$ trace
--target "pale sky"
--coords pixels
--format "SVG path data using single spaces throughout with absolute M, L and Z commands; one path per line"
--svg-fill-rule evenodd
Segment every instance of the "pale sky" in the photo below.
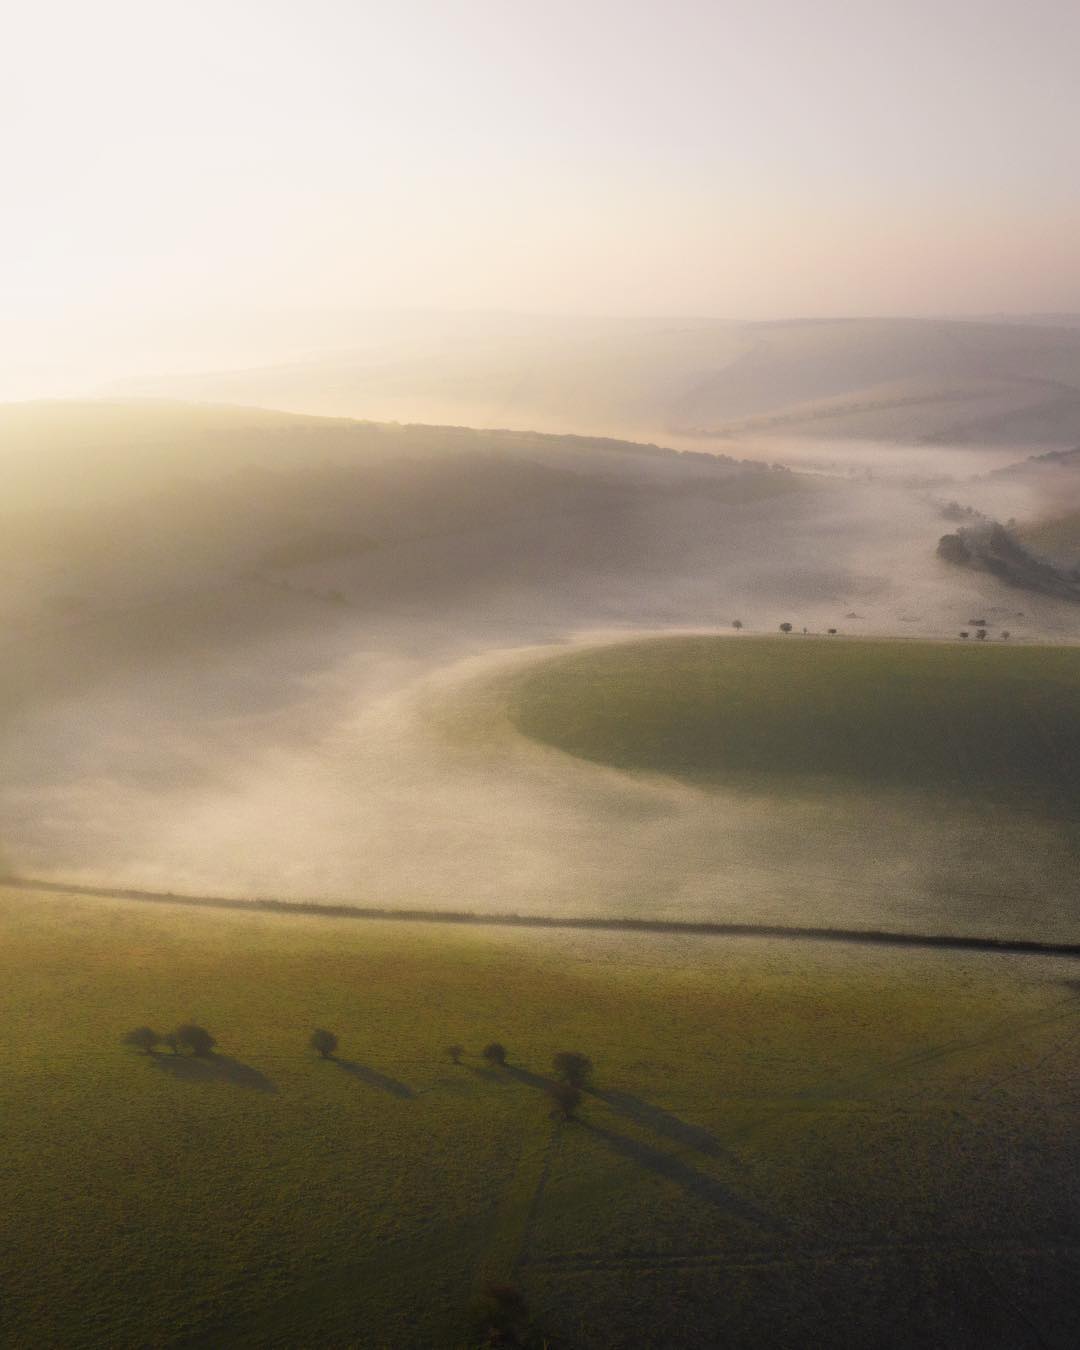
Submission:
M 392 0 L 39 0 L 6 14 L 0 48 L 0 357 L 47 364 L 91 339 L 166 324 L 206 325 L 270 311 L 410 307 L 602 314 L 687 314 L 749 319 L 798 315 L 1080 311 L 1080 4 L 1071 0 Z

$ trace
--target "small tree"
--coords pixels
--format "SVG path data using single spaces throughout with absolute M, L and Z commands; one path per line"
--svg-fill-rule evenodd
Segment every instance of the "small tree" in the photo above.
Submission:
M 738 631 L 742 630 L 743 626 L 744 626 L 742 621 L 738 619 L 733 620 L 731 625 L 734 630 Z
M 985 640 L 988 634 L 988 630 L 984 627 L 977 628 L 976 635 L 977 639 L 981 640 Z
M 448 1047 L 446 1052 L 449 1056 L 454 1064 L 460 1064 L 464 1049 L 461 1045 L 455 1044 Z
M 175 1034 L 179 1046 L 190 1049 L 195 1056 L 205 1057 L 210 1055 L 216 1043 L 215 1038 L 204 1028 L 194 1024 L 185 1024 L 178 1028 Z
M 162 1037 L 152 1029 L 146 1026 L 142 1026 L 134 1029 L 126 1034 L 123 1038 L 123 1043 L 138 1048 L 148 1055 L 153 1053 L 157 1045 L 161 1043 Z
M 1002 640 L 1008 640 L 1010 637 L 1010 630 L 1003 630 L 1001 634 Z
M 579 1052 L 565 1051 L 556 1054 L 553 1058 L 553 1066 L 557 1075 L 567 1083 L 577 1088 L 583 1087 L 592 1073 L 592 1065 L 588 1057 Z
M 789 622 L 784 622 L 779 625 L 779 629 L 782 633 L 789 634 L 792 630 L 793 625 Z
M 338 1046 L 338 1038 L 334 1033 L 324 1029 L 315 1029 L 309 1039 L 309 1047 L 317 1052 L 322 1058 L 326 1059 L 332 1057 Z
M 572 1120 L 581 1100 L 581 1092 L 577 1087 L 568 1082 L 557 1082 L 549 1085 L 548 1090 L 549 1095 L 565 1120 Z
M 959 635 L 962 639 L 969 639 L 969 631 L 961 631 Z
M 829 635 L 837 635 L 838 630 L 835 628 L 829 628 L 827 631 Z
M 495 1042 L 491 1042 L 482 1051 L 483 1058 L 487 1060 L 490 1064 L 501 1066 L 505 1065 L 507 1053 L 506 1049 L 501 1043 Z

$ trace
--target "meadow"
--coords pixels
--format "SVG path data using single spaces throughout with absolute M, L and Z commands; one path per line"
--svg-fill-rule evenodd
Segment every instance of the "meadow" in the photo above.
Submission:
M 520 732 L 582 758 L 624 769 L 662 774 L 701 784 L 766 787 L 773 793 L 833 788 L 896 789 L 1063 814 L 1074 813 L 1080 794 L 1075 768 L 1080 749 L 1080 648 L 1018 645 L 991 641 L 851 641 L 791 634 L 781 637 L 674 637 L 592 648 L 536 665 L 520 676 L 510 695 L 509 716 Z
M 0 1044 L 2 1269 L 0 1342 L 20 1346 L 474 1346 L 482 1343 L 470 1306 L 489 1281 L 513 1284 L 528 1306 L 527 1344 L 559 1346 L 948 1345 L 1074 1345 L 1080 1333 L 1075 1225 L 1080 989 L 1070 960 L 783 941 L 504 929 L 209 911 L 8 888 L 0 890 L 0 997 L 8 1033 Z M 165 1030 L 190 1018 L 210 1028 L 220 1044 L 209 1059 L 142 1054 L 120 1042 L 140 1022 Z M 582 1050 L 596 1066 L 576 1121 L 555 1119 L 544 1089 L 554 1051 Z M 306 1047 L 313 1026 L 339 1034 L 338 1056 L 324 1062 Z M 509 1049 L 506 1069 L 485 1063 L 478 1051 L 494 1038 Z M 444 1051 L 454 1042 L 467 1048 L 459 1066 Z

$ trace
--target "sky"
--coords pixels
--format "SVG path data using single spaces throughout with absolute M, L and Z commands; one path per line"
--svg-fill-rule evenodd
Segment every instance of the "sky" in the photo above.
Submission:
M 293 315 L 408 309 L 769 318 L 809 315 L 1080 311 L 1080 5 L 1070 0 L 597 0 L 238 0 L 40 0 L 6 15 L 0 65 L 0 359 L 29 386 L 123 364 L 206 363 L 258 350 Z

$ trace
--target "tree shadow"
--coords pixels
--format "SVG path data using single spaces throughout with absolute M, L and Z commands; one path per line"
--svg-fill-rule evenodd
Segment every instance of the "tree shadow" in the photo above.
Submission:
M 468 1065 L 465 1066 L 471 1075 L 482 1080 L 495 1083 L 501 1086 L 505 1086 L 507 1081 L 506 1074 L 491 1067 Z
M 214 1054 L 206 1056 L 174 1055 L 155 1055 L 155 1062 L 161 1070 L 178 1080 L 193 1082 L 225 1082 L 239 1087 L 271 1094 L 277 1094 L 277 1085 L 260 1071 L 229 1056 Z
M 585 1088 L 586 1092 L 604 1103 L 614 1112 L 680 1145 L 686 1146 L 710 1157 L 725 1157 L 735 1160 L 733 1155 L 705 1128 L 691 1124 L 660 1107 L 624 1092 Z
M 401 1099 L 414 1099 L 417 1094 L 408 1086 L 365 1065 L 331 1056 L 329 1061 L 345 1072 L 370 1085 Z
M 779 1230 L 782 1225 L 748 1201 L 744 1200 L 718 1181 L 678 1159 L 642 1143 L 597 1125 L 587 1120 L 579 1119 L 577 1123 L 605 1143 L 613 1152 L 634 1162 L 655 1174 L 678 1185 L 688 1193 L 727 1213 L 772 1230 Z
M 544 1091 L 548 1091 L 554 1084 L 555 1080 L 533 1072 L 517 1065 L 504 1065 L 505 1074 L 519 1081 Z

